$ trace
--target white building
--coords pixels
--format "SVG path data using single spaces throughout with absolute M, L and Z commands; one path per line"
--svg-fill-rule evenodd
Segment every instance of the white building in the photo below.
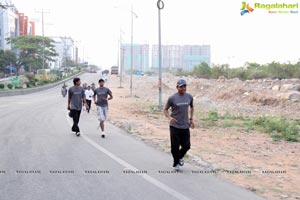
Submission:
M 16 13 L 16 9 L 13 5 L 12 7 L 12 2 L 9 0 L 0 0 L 0 47 L 1 50 L 11 50 L 11 45 L 6 43 L 6 38 L 15 37 L 19 35 L 18 31 L 19 29 L 19 19 L 17 14 Z
M 72 61 L 75 63 L 79 62 L 78 61 L 78 51 L 73 39 L 69 37 L 64 37 L 57 36 L 53 37 L 49 37 L 54 40 L 55 49 L 58 55 L 55 62 L 50 63 L 50 67 L 53 68 L 61 68 L 70 67 L 68 66 L 67 65 L 67 61 Z
M 182 69 L 187 71 L 191 71 L 194 67 L 204 62 L 210 65 L 211 61 L 211 50 L 210 45 L 163 45 L 161 46 L 162 54 L 162 68 L 165 69 Z M 159 67 L 158 45 L 153 45 L 152 48 L 152 68 L 155 68 L 154 69 Z

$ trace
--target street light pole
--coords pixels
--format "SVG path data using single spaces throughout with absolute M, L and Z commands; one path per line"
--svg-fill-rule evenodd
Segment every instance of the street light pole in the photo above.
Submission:
M 133 69 L 133 9 L 131 4 L 131 66 L 130 70 L 131 68 L 130 77 L 130 95 L 132 98 L 132 75 L 133 71 L 132 73 Z
M 159 92 L 159 105 L 158 107 L 161 111 L 162 107 L 162 65 L 161 67 L 162 60 L 161 43 L 161 27 L 160 10 L 162 10 L 164 8 L 164 4 L 162 0 L 158 0 L 157 4 L 158 10 L 158 22 L 159 38 L 159 45 L 158 49 L 159 53 L 159 78 L 158 82 Z
M 133 65 L 133 16 L 134 14 L 137 19 L 137 15 L 133 12 L 133 8 L 131 4 L 131 67 L 130 82 L 130 95 L 132 98 L 132 81 Z
M 122 52 L 121 50 L 122 46 L 121 48 L 122 40 L 122 31 L 120 27 L 120 32 L 118 44 L 118 59 L 117 63 L 120 69 L 120 84 L 119 88 L 123 88 L 122 85 L 122 81 L 123 71 L 121 62 L 122 58 Z
M 122 31 L 121 26 L 120 24 L 119 31 L 118 47 L 117 50 L 117 66 L 119 67 L 120 71 L 120 84 L 119 88 L 123 88 L 122 85 L 123 67 L 121 63 L 122 63 L 122 49 L 121 51 L 122 46 L 121 48 L 122 42 Z M 114 6 L 114 8 L 119 8 L 119 6 Z

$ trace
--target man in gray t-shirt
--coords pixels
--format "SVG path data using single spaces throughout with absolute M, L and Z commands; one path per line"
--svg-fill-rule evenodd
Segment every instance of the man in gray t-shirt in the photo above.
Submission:
M 73 118 L 73 125 L 71 130 L 76 133 L 77 136 L 81 135 L 80 134 L 80 130 L 78 126 L 79 121 L 82 107 L 83 102 L 87 109 L 88 107 L 86 101 L 84 90 L 80 85 L 81 83 L 80 78 L 74 78 L 73 80 L 74 86 L 70 87 L 68 91 L 68 108 L 66 109 L 70 110 L 69 116 Z
M 101 79 L 98 81 L 99 85 L 99 87 L 94 90 L 94 94 L 93 99 L 96 105 L 97 105 L 98 119 L 100 122 L 99 127 L 100 125 L 101 130 L 101 134 L 102 138 L 105 138 L 104 126 L 104 122 L 107 118 L 108 108 L 108 100 L 114 99 L 113 98 L 112 93 L 110 89 L 106 87 L 104 87 L 104 84 L 105 82 L 103 78 L 99 78 Z
M 164 115 L 170 119 L 170 131 L 171 147 L 171 151 L 174 161 L 173 166 L 177 172 L 179 170 L 179 166 L 183 166 L 184 162 L 183 158 L 186 153 L 190 148 L 190 132 L 189 128 L 194 128 L 193 116 L 194 110 L 193 102 L 193 98 L 190 94 L 186 93 L 186 81 L 182 79 L 177 82 L 177 88 L 178 92 L 173 95 L 169 97 L 164 109 Z M 171 116 L 169 113 L 169 108 L 171 108 Z M 189 112 L 190 109 L 190 114 Z

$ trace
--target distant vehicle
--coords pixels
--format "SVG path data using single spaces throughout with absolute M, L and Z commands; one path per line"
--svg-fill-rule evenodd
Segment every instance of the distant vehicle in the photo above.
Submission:
M 50 78 L 50 69 L 38 69 L 36 74 L 37 78 L 41 79 L 42 78 L 46 80 L 49 80 Z
M 140 76 L 144 76 L 144 72 L 140 71 L 138 71 L 137 70 L 136 75 Z
M 64 98 L 67 94 L 67 86 L 64 84 L 61 89 L 61 93 Z
M 107 70 L 103 70 L 102 73 L 102 75 L 108 75 L 109 74 L 109 70 L 105 69 Z
M 112 66 L 111 69 L 111 74 L 115 74 L 118 75 L 118 73 L 119 67 L 117 66 Z

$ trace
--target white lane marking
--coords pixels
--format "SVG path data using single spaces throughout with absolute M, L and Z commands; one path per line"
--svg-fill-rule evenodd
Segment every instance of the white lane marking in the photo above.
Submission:
M 124 167 L 129 170 L 138 171 L 140 171 L 139 170 L 127 162 L 123 160 L 109 151 L 102 147 L 98 144 L 92 140 L 88 137 L 83 134 L 80 136 L 90 144 L 100 151 L 105 154 L 113 160 L 115 161 Z M 159 181 L 152 177 L 146 174 L 142 174 L 137 174 L 137 175 L 141 176 L 146 180 L 156 186 L 169 194 L 174 197 L 181 200 L 191 200 L 191 199 L 178 192 Z M 69 125 L 72 126 L 72 123 L 69 116 L 67 114 L 67 120 Z

